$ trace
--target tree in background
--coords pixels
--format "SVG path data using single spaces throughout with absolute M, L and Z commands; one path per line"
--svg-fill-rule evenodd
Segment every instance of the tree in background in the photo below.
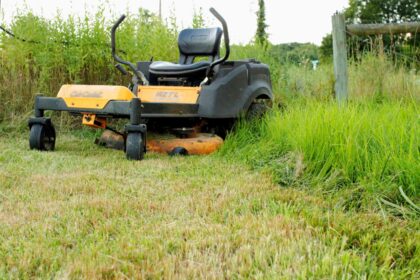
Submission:
M 321 45 L 319 50 L 320 54 L 320 59 L 323 61 L 329 61 L 333 55 L 333 40 L 331 32 L 330 34 L 327 34 L 322 40 Z
M 280 44 L 271 46 L 269 52 L 277 64 L 284 65 L 288 65 L 292 64 L 297 65 L 304 65 L 310 63 L 310 61 L 317 60 L 319 59 L 319 50 L 317 46 L 313 44 L 309 43 L 289 43 L 285 44 Z
M 349 8 L 346 9 L 345 14 L 346 18 L 353 23 L 389 23 L 408 22 L 420 20 L 420 0 L 351 0 L 349 2 Z
M 256 33 L 255 38 L 256 43 L 260 45 L 265 46 L 268 44 L 268 35 L 265 29 L 269 26 L 266 24 L 265 5 L 264 0 L 260 0 L 258 1 L 259 7 L 259 9 L 257 13 L 257 29 Z
M 348 24 L 357 23 L 365 24 L 372 23 L 392 23 L 420 21 L 420 0 L 349 0 L 349 6 L 344 12 Z M 355 37 L 349 38 L 349 44 L 352 54 L 359 53 L 366 50 L 371 50 L 373 46 L 373 42 L 380 40 L 380 44 L 383 45 L 384 50 L 397 56 L 403 56 L 412 61 L 418 61 L 420 57 L 420 34 L 412 36 L 400 35 L 386 35 L 379 37 L 373 36 Z M 321 56 L 325 58 L 332 55 L 332 39 L 330 33 L 322 40 L 321 51 Z

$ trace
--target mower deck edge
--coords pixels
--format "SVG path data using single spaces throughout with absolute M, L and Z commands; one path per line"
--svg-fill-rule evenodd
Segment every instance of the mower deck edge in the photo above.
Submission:
M 53 111 L 64 111 L 72 113 L 90 113 L 105 117 L 112 117 L 129 118 L 131 109 L 130 106 L 130 101 L 125 101 L 111 100 L 103 109 L 81 108 L 72 108 L 68 107 L 62 98 L 50 97 L 46 97 L 38 95 L 35 101 L 35 111 L 39 112 L 48 110 Z M 145 118 L 171 118 L 175 117 L 184 118 L 192 118 L 199 117 L 198 112 L 198 104 L 161 103 L 160 103 L 142 103 L 141 116 Z

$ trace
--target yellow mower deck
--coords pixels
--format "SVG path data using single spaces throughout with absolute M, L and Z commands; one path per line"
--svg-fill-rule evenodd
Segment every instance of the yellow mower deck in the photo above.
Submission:
M 219 149 L 223 143 L 223 139 L 216 135 L 208 134 L 199 134 L 194 137 L 190 138 L 183 138 L 161 139 L 157 138 L 155 139 L 151 139 L 147 141 L 147 147 L 148 151 L 159 153 L 167 154 L 171 153 L 175 149 L 179 147 L 183 148 L 187 151 L 189 155 L 207 155 L 212 153 Z
M 107 129 L 107 119 L 89 111 L 94 110 L 102 110 L 112 101 L 124 101 L 129 102 L 134 98 L 139 98 L 142 104 L 154 103 L 167 104 L 196 104 L 200 93 L 200 87 L 180 87 L 158 86 L 138 86 L 138 97 L 136 97 L 128 88 L 120 86 L 62 85 L 57 97 L 63 99 L 67 107 L 87 111 L 82 113 L 82 124 L 94 128 Z M 213 153 L 222 145 L 223 141 L 220 137 L 209 134 L 198 134 L 187 138 L 163 137 L 148 137 L 146 149 L 149 151 L 159 153 L 169 153 L 175 149 L 181 147 L 187 150 L 189 155 L 203 155 Z M 100 140 L 101 143 L 110 142 L 114 147 L 121 148 L 125 140 L 123 137 L 110 131 L 105 131 Z
M 176 148 L 181 147 L 188 151 L 188 155 L 205 155 L 213 153 L 220 148 L 223 143 L 223 139 L 216 135 L 203 133 L 199 133 L 188 138 L 177 138 L 171 135 L 162 135 L 148 134 L 146 145 L 147 151 L 156 153 L 169 154 Z M 96 143 L 108 148 L 121 150 L 124 149 L 124 142 L 125 140 L 123 136 L 106 129 Z

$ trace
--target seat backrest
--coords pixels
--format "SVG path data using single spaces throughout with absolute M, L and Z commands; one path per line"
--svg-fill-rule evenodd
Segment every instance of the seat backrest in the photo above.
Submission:
M 223 33 L 220 28 L 207 28 L 203 29 L 186 29 L 180 32 L 178 40 L 178 44 L 180 53 L 180 57 L 179 64 L 191 64 L 197 56 L 205 57 L 206 56 L 210 58 L 210 61 L 213 61 L 217 59 L 219 55 L 221 38 Z

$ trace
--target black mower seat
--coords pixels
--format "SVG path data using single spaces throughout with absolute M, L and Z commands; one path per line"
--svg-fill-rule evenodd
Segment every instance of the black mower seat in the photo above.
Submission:
M 193 76 L 199 74 L 205 73 L 205 71 L 210 65 L 214 61 L 219 58 L 221 37 L 223 32 L 220 28 L 205 28 L 201 29 L 186 29 L 180 32 L 178 40 L 178 44 L 180 55 L 179 62 L 178 64 L 174 63 L 158 61 L 151 64 L 149 70 L 151 74 L 158 76 Z M 202 61 L 194 63 L 195 57 L 208 57 L 209 61 Z
M 203 61 L 191 64 L 178 64 L 167 62 L 157 61 L 159 62 L 155 62 L 150 65 L 150 71 L 152 74 L 159 75 L 187 75 L 193 73 L 204 71 L 210 66 L 210 62 L 206 61 Z

